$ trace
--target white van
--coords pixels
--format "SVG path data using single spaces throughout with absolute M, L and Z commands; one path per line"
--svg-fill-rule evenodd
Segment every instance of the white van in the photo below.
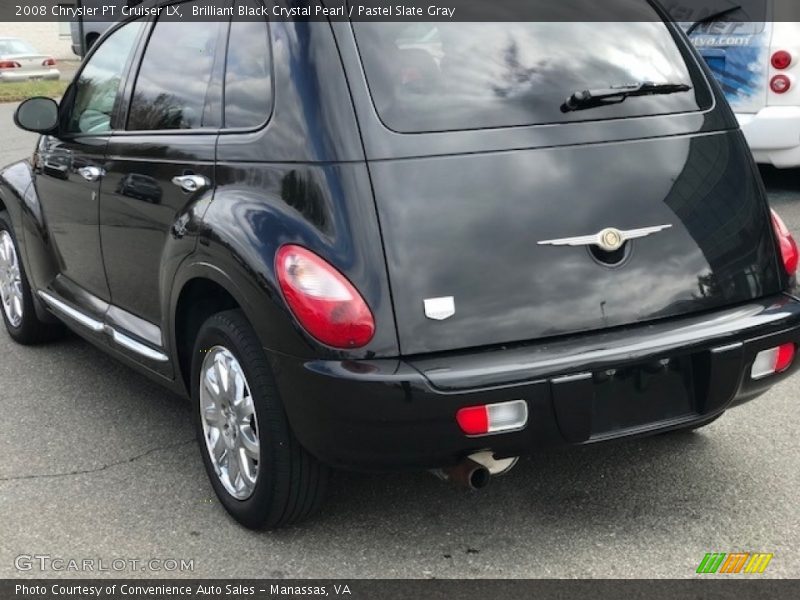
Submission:
M 709 8 L 710 2 L 703 2 L 704 12 L 695 15 L 673 12 L 673 17 L 679 20 L 719 81 L 740 123 L 757 162 L 781 168 L 800 167 L 800 3 L 795 0 L 747 0 L 743 2 L 723 0 L 714 8 Z

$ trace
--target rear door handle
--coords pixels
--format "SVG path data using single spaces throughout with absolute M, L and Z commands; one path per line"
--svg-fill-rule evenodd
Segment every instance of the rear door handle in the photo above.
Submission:
M 94 166 L 89 166 L 78 169 L 78 173 L 88 182 L 95 182 L 97 181 L 106 174 L 104 170 L 98 167 Z
M 206 176 L 191 174 L 189 175 L 177 176 L 172 179 L 173 184 L 181 188 L 184 192 L 193 193 L 208 187 L 211 182 Z

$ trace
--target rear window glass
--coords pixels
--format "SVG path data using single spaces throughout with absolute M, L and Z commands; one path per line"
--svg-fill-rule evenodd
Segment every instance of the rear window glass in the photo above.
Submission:
M 658 19 L 650 6 L 638 0 L 628 0 L 644 13 L 641 22 L 393 23 L 353 22 L 353 26 L 373 101 L 383 123 L 392 130 L 407 133 L 518 126 L 699 111 L 697 92 L 684 59 L 666 25 Z M 561 112 L 562 104 L 575 92 L 644 83 L 689 85 L 692 90 L 667 94 L 630 97 L 624 101 L 577 111 Z M 582 0 L 561 0 L 560 9 L 574 2 L 576 8 L 587 9 Z

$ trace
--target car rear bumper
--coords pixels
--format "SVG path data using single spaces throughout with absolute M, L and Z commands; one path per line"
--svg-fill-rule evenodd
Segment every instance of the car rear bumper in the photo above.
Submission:
M 19 82 L 39 79 L 40 80 L 56 80 L 60 79 L 60 71 L 57 69 L 44 69 L 46 70 L 29 71 L 7 70 L 0 71 L 0 82 Z
M 800 106 L 772 106 L 764 108 L 755 114 L 737 113 L 737 118 L 757 162 L 765 164 L 771 164 L 780 168 L 787 168 L 800 166 Z
M 338 361 L 305 361 L 279 354 L 270 355 L 290 423 L 302 444 L 314 455 L 335 467 L 374 470 L 401 468 L 433 468 L 451 465 L 473 452 L 489 449 L 499 458 L 530 453 L 541 447 L 594 442 L 705 423 L 731 406 L 754 398 L 798 369 L 799 359 L 786 372 L 755 381 L 749 376 L 756 353 L 789 342 L 800 343 L 800 300 L 781 295 L 770 299 L 712 313 L 513 347 L 391 360 Z M 466 436 L 458 427 L 454 414 L 462 407 L 522 399 L 528 404 L 528 423 L 523 430 L 478 437 Z

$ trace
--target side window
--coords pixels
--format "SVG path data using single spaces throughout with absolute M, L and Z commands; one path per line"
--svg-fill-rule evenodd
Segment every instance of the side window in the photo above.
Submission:
M 155 25 L 143 57 L 131 102 L 127 129 L 137 131 L 168 130 L 190 130 L 209 126 L 204 120 L 204 108 L 206 104 L 217 54 L 225 49 L 220 47 L 221 33 L 227 30 L 227 23 L 213 22 L 187 22 L 159 20 Z M 191 3 L 182 10 L 191 14 Z
M 262 20 L 234 20 L 231 26 L 228 49 L 225 84 L 225 128 L 255 128 L 265 123 L 271 113 L 273 98 L 271 67 L 271 53 L 268 24 Z M 241 7 L 246 7 L 249 12 L 262 6 L 257 0 L 245 0 L 238 3 L 237 15 Z
M 64 128 L 67 133 L 101 134 L 111 130 L 111 123 L 122 78 L 137 39 L 144 24 L 140 21 L 127 24 L 109 36 L 89 59 L 76 82 L 71 110 L 69 110 Z

